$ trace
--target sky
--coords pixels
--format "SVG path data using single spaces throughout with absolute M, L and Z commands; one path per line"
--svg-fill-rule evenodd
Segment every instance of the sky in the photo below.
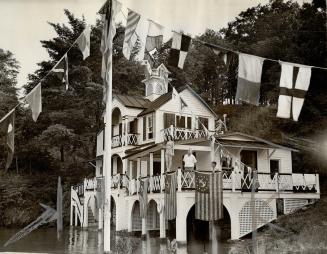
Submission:
M 34 72 L 37 68 L 37 63 L 48 59 L 48 55 L 45 49 L 41 45 L 40 40 L 45 40 L 53 38 L 56 34 L 47 22 L 60 23 L 68 23 L 63 10 L 68 9 L 77 17 L 84 15 L 87 23 L 93 25 L 98 17 L 97 12 L 106 0 L 0 0 L 0 48 L 11 51 L 19 62 L 21 67 L 18 79 L 18 88 L 26 83 L 28 74 Z M 122 12 L 118 15 L 117 20 L 126 23 L 127 7 L 139 13 L 142 17 L 138 28 L 138 33 L 146 33 L 147 29 L 147 19 L 151 19 L 165 27 L 165 39 L 168 39 L 172 30 L 182 31 L 193 36 L 203 33 L 208 28 L 218 30 L 225 26 L 237 16 L 240 12 L 258 4 L 266 4 L 270 0 L 121 0 L 123 7 Z M 301 4 L 305 1 L 310 0 L 296 0 Z

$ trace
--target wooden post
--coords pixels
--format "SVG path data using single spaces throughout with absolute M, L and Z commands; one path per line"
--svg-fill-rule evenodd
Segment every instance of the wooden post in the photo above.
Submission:
M 141 163 L 141 158 L 137 158 L 137 180 L 136 178 L 137 184 L 137 188 L 136 193 L 138 194 L 140 186 L 139 177 L 140 179 Z
M 182 172 L 180 168 L 178 170 L 177 180 L 178 182 L 178 191 L 180 192 L 182 189 Z
M 150 175 L 149 179 L 150 189 L 150 193 L 153 193 L 154 184 L 153 177 L 153 153 L 150 153 L 149 163 L 151 164 L 149 165 L 150 171 Z
M 319 174 L 315 174 L 316 179 L 315 183 L 316 181 L 316 189 L 317 193 L 321 194 L 320 193 L 320 187 L 319 178 Z
M 165 164 L 165 150 L 163 149 L 161 149 L 161 182 L 160 180 L 161 186 L 161 191 L 162 193 L 165 185 L 164 180 Z
M 275 173 L 275 178 L 276 180 L 275 185 L 276 191 L 278 194 L 279 190 L 279 177 L 278 173 Z
M 232 189 L 232 192 L 235 192 L 235 171 L 232 171 L 231 174 Z

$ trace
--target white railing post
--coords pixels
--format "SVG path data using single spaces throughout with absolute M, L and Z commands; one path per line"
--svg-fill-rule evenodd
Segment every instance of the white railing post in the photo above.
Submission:
M 141 168 L 141 158 L 137 158 L 137 172 L 136 187 L 136 191 L 137 195 L 139 191 L 139 183 L 140 185 L 139 181 Z
M 86 192 L 87 180 L 88 179 L 84 178 L 83 187 L 83 193 L 85 193 Z
M 150 193 L 153 193 L 154 186 L 153 171 L 153 153 L 150 153 L 149 157 L 149 161 L 150 175 L 149 179 L 150 185 Z
M 277 173 L 275 173 L 275 187 L 277 194 L 279 191 L 279 174 Z
M 319 174 L 315 174 L 316 182 L 315 180 L 316 184 L 316 189 L 317 193 L 321 194 L 320 193 L 320 187 L 319 178 Z
M 170 131 L 169 131 L 171 136 L 172 136 L 174 140 L 176 137 L 175 138 L 174 127 L 172 124 L 170 127 Z
M 178 170 L 177 180 L 178 184 L 178 191 L 181 191 L 182 189 L 182 172 L 180 168 Z
M 164 180 L 164 176 L 165 168 L 164 170 L 165 164 L 165 150 L 163 149 L 161 149 L 161 178 L 160 183 L 161 187 L 160 189 L 162 193 L 165 186 Z
M 232 171 L 231 174 L 231 178 L 232 188 L 232 192 L 235 192 L 235 171 Z

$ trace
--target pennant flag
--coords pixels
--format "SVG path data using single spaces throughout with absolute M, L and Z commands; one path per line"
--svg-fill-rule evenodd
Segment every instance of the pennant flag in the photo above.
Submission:
M 108 86 L 112 83 L 112 59 L 113 43 L 113 39 L 116 33 L 115 19 L 120 10 L 122 6 L 120 2 L 113 0 L 106 3 L 104 7 L 101 9 L 99 13 L 102 14 L 103 26 L 101 44 L 100 49 L 102 53 L 102 67 L 101 76 L 103 80 L 104 84 L 104 92 L 103 103 L 106 104 L 109 94 L 109 89 L 112 89 Z
M 91 31 L 90 26 L 86 26 L 85 30 L 82 33 L 77 40 L 77 43 L 79 48 L 83 55 L 83 60 L 87 58 L 90 54 L 90 37 Z
M 25 99 L 29 106 L 32 112 L 32 117 L 35 122 L 37 121 L 39 115 L 42 111 L 42 103 L 41 88 L 41 84 L 40 82 L 37 86 L 32 89 L 28 95 L 26 95 Z
M 14 152 L 14 141 L 15 121 L 15 108 L 14 108 L 5 116 L 0 120 L 0 133 L 4 133 L 2 134 L 6 135 L 6 141 L 8 149 L 8 153 L 7 160 L 5 167 L 6 171 L 8 169 L 11 164 L 13 158 Z
M 140 15 L 135 12 L 131 10 L 128 10 L 127 24 L 126 25 L 125 30 L 125 34 L 123 46 L 123 54 L 129 61 L 131 53 L 134 47 L 137 40 L 136 30 L 138 23 L 140 19 Z
M 307 66 L 300 66 L 287 63 L 281 62 L 282 72 L 281 70 L 280 87 L 280 93 L 278 101 L 278 108 L 277 117 L 284 118 L 290 118 L 292 117 L 294 121 L 298 121 L 299 116 L 301 112 L 304 102 L 305 96 L 310 84 L 311 74 L 311 67 Z
M 56 64 L 52 70 L 62 82 L 64 82 L 66 86 L 66 90 L 68 90 L 69 83 L 68 80 L 68 58 L 67 53 L 66 53 L 63 58 L 61 58 L 57 64 Z
M 199 172 L 195 172 L 195 218 L 200 220 L 207 221 L 213 221 L 221 219 L 223 216 L 223 192 L 222 185 L 223 187 L 222 176 L 222 172 L 208 173 Z
M 147 178 L 143 180 L 141 178 L 140 181 L 140 188 L 139 192 L 140 208 L 140 216 L 141 218 L 145 218 L 147 213 L 148 195 L 148 191 L 147 193 L 148 187 L 148 180 Z
M 165 206 L 164 204 L 166 219 L 168 220 L 172 220 L 176 218 L 177 212 L 177 203 L 176 194 L 177 180 L 177 176 L 176 172 L 168 172 L 166 173 L 165 182 Z
M 163 37 L 164 27 L 151 20 L 148 20 L 149 22 L 148 32 L 145 45 L 145 53 L 147 53 L 152 57 L 153 54 L 155 50 L 157 51 L 161 48 L 163 41 Z
M 239 56 L 238 79 L 238 82 L 236 96 L 236 101 L 239 102 L 243 101 L 255 105 L 259 105 L 260 91 L 262 68 L 264 59 L 256 56 L 244 54 L 240 53 Z
M 185 60 L 191 43 L 191 37 L 186 35 L 175 32 L 173 32 L 172 46 L 171 47 L 168 62 L 169 65 L 175 66 L 181 69 L 183 69 Z

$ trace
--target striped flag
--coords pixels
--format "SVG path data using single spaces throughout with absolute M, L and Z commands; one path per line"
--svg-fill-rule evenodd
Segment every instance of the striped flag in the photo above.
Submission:
M 223 216 L 223 197 L 222 184 L 223 186 L 222 179 L 222 172 L 214 172 L 216 173 L 211 172 L 207 173 L 201 172 L 195 172 L 195 218 L 199 220 L 208 221 L 213 221 L 221 219 Z
M 241 101 L 252 104 L 259 106 L 260 92 L 261 80 L 264 58 L 259 57 L 241 53 L 243 54 L 239 54 L 238 80 L 237 86 L 236 97 L 236 101 L 240 103 Z
M 145 218 L 147 213 L 148 194 L 147 190 L 148 188 L 148 178 L 144 179 L 145 180 L 140 179 L 140 188 L 139 192 L 140 210 L 140 216 L 141 218 Z
M 14 153 L 14 149 L 15 141 L 14 143 L 15 121 L 15 108 L 14 108 L 6 115 L 0 120 L 0 133 L 4 133 L 2 134 L 6 135 L 6 143 L 8 148 L 8 152 L 7 161 L 5 167 L 6 171 L 8 169 L 11 164 L 13 157 Z
M 108 100 L 110 85 L 112 82 L 112 61 L 113 43 L 113 39 L 116 33 L 115 19 L 120 10 L 122 6 L 120 2 L 113 0 L 107 2 L 103 8 L 98 13 L 102 14 L 103 26 L 102 36 L 100 49 L 102 53 L 102 67 L 101 76 L 103 80 L 104 84 L 104 93 L 103 102 L 105 105 Z
M 69 84 L 68 77 L 68 59 L 67 52 L 57 63 L 52 70 L 60 80 L 65 83 L 66 89 L 67 91 L 68 89 Z
M 176 218 L 177 212 L 176 190 L 177 186 L 177 176 L 176 172 L 168 172 L 166 173 L 165 182 L 165 211 L 166 219 L 168 220 L 172 220 Z
M 79 37 L 76 42 L 77 43 L 79 48 L 83 55 L 83 60 L 87 58 L 90 54 L 90 35 L 91 31 L 90 26 L 86 26 L 85 30 L 82 33 Z
M 129 61 L 131 53 L 135 44 L 137 40 L 136 30 L 138 23 L 140 19 L 140 15 L 137 13 L 131 10 L 128 10 L 127 24 L 126 24 L 124 41 L 123 46 L 123 54 Z

